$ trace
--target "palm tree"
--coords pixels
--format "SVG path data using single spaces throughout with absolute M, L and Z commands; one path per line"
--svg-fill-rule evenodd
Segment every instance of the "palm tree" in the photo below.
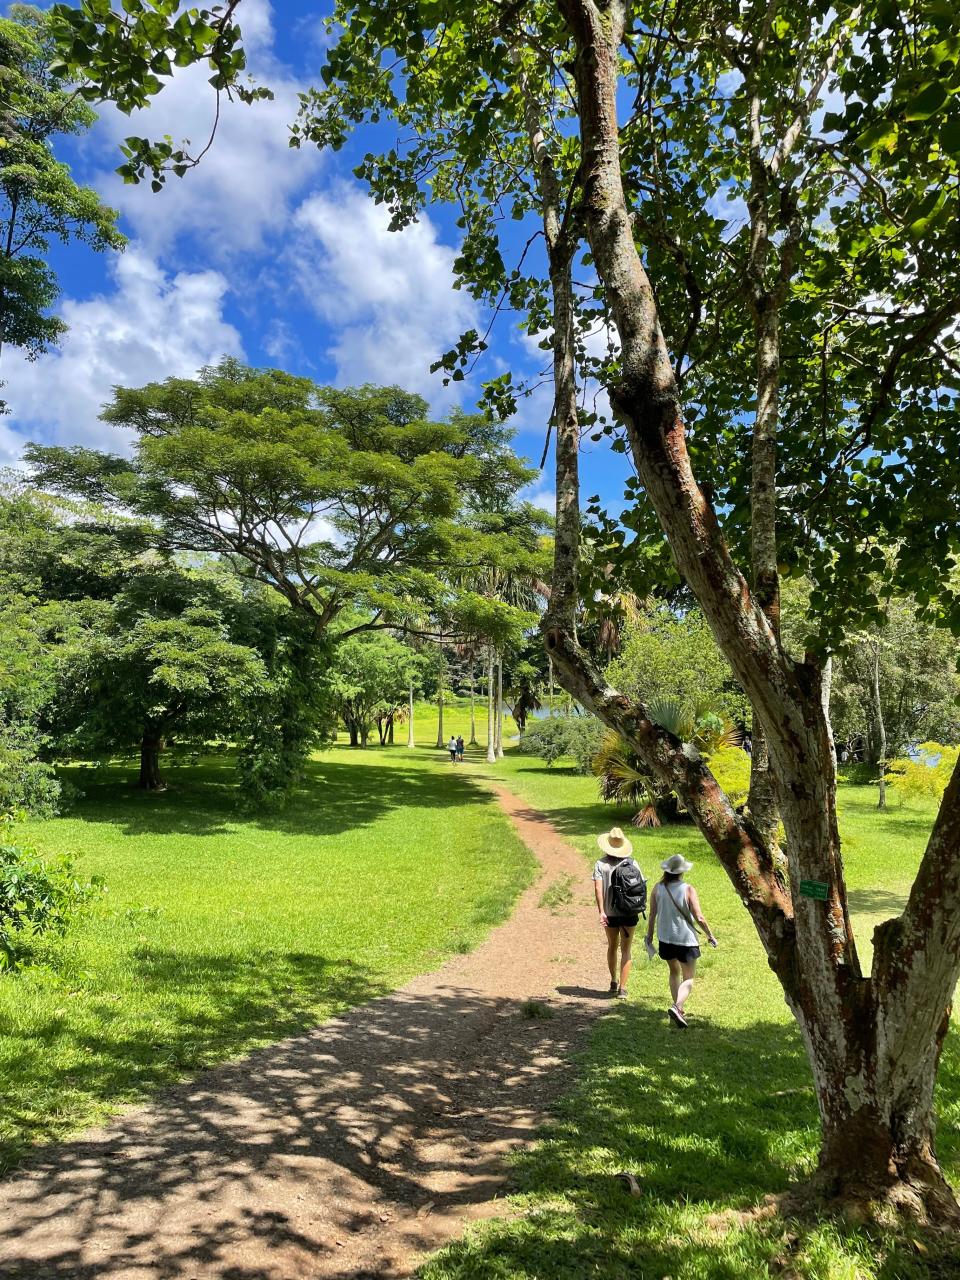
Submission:
M 601 797 L 605 800 L 638 806 L 632 821 L 637 827 L 659 827 L 664 817 L 676 818 L 684 811 L 677 796 L 651 774 L 623 740 L 615 732 L 606 735 L 592 763 L 593 772 L 598 777 Z M 677 698 L 664 697 L 650 701 L 647 710 L 651 720 L 707 756 L 728 748 L 742 746 L 742 733 L 733 723 L 707 703 L 689 703 Z

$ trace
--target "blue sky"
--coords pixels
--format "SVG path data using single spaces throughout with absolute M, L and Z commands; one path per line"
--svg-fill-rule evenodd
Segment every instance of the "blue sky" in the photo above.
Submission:
M 214 106 L 205 67 L 179 72 L 148 111 L 130 119 L 105 106 L 92 133 L 61 155 L 121 213 L 122 228 L 131 240 L 124 255 L 96 256 L 80 246 L 57 248 L 53 259 L 63 290 L 59 311 L 71 327 L 59 350 L 30 364 L 8 349 L 0 363 L 10 415 L 0 419 L 0 464 L 14 461 L 28 439 L 124 450 L 123 436 L 98 421 L 98 411 L 114 384 L 137 385 L 171 375 L 186 376 L 226 353 L 337 384 L 396 383 L 425 395 L 437 413 L 476 401 L 482 378 L 511 368 L 516 378 L 535 374 L 548 361 L 504 317 L 494 331 L 490 350 L 471 380 L 445 388 L 428 365 L 468 327 L 485 328 L 486 316 L 466 294 L 451 288 L 456 234 L 453 212 L 437 208 L 401 234 L 387 231 L 387 217 L 351 175 L 358 158 L 379 141 L 368 133 L 337 155 L 288 148 L 286 131 L 296 112 L 298 90 L 318 81 L 323 55 L 323 7 L 301 0 L 243 0 L 241 16 L 250 70 L 275 91 L 275 101 L 227 108 L 213 148 L 199 168 L 154 195 L 147 184 L 125 187 L 115 174 L 121 138 L 133 133 L 201 142 L 208 134 Z M 627 463 L 604 447 L 584 445 L 584 494 L 598 492 L 618 506 Z M 545 386 L 522 406 L 516 422 L 518 451 L 539 463 L 551 393 Z M 552 462 L 531 491 L 552 510 Z

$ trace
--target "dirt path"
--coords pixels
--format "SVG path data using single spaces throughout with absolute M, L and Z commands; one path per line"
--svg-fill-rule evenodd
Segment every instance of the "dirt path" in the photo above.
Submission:
M 205 1073 L 71 1143 L 43 1151 L 29 1167 L 0 1186 L 0 1278 L 108 1277 L 112 1280 L 285 1280 L 409 1275 L 419 1256 L 459 1234 L 469 1220 L 503 1211 L 504 1156 L 526 1140 L 564 1084 L 563 1060 L 588 1022 L 606 1003 L 602 948 L 584 859 L 562 840 L 547 819 L 498 786 L 497 798 L 541 864 L 541 877 L 522 895 L 512 916 L 475 951 L 315 1030 Z M 539 904 L 545 889 L 572 876 L 574 900 L 556 914 Z M 547 1003 L 553 1017 L 530 1017 L 530 999 Z

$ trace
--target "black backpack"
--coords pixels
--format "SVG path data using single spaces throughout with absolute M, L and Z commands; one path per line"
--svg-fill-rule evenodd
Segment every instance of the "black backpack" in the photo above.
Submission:
M 611 898 L 615 916 L 646 914 L 647 898 L 647 883 L 634 859 L 628 858 L 621 861 L 614 869 L 611 875 Z

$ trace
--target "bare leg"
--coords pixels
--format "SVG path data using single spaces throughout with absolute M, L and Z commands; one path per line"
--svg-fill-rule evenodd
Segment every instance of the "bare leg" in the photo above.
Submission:
M 620 932 L 618 928 L 606 927 L 605 931 L 607 938 L 607 960 L 611 983 L 617 982 L 617 954 L 619 935 Z
M 620 990 L 626 990 L 632 963 L 632 944 L 634 927 L 620 929 L 620 965 L 619 986 Z
M 682 962 L 679 967 L 682 971 L 682 980 L 675 995 L 675 1005 L 682 1014 L 685 1003 L 693 988 L 696 969 L 696 958 L 688 962 Z
M 669 969 L 669 982 L 671 995 L 675 1004 L 682 979 L 681 963 L 673 958 L 667 961 Z

